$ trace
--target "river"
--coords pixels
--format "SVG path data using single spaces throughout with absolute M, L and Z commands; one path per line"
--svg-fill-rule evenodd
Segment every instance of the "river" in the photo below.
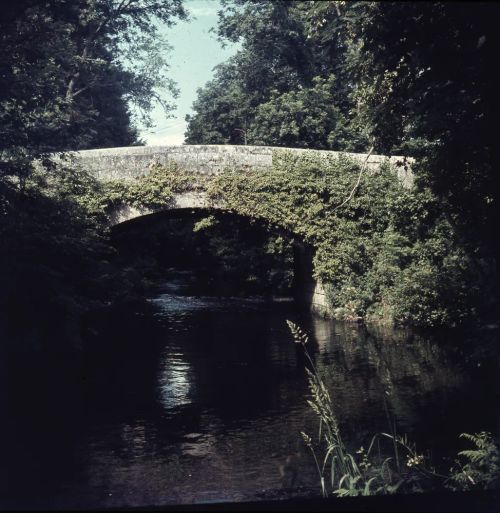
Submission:
M 310 335 L 309 350 L 329 388 L 345 442 L 353 452 L 370 441 L 374 433 L 390 430 L 389 423 L 416 443 L 418 448 L 446 465 L 461 446 L 457 439 L 460 432 L 490 430 L 499 434 L 499 396 L 498 329 L 480 331 L 480 346 L 450 331 L 420 335 L 408 329 L 384 329 L 322 319 L 298 310 L 292 302 L 267 302 L 256 299 L 220 298 L 194 295 L 189 273 L 177 273 L 148 300 L 153 308 L 111 317 L 102 331 L 93 335 L 94 351 L 86 355 L 79 371 L 67 370 L 72 386 L 67 386 L 61 376 L 18 364 L 15 383 L 9 390 L 9 417 L 3 421 L 2 440 L 6 446 L 1 462 L 3 503 L 16 507 L 83 508 L 240 501 L 316 496 L 320 494 L 319 482 L 312 459 L 299 434 L 302 430 L 315 437 L 318 423 L 307 402 L 308 390 L 303 353 L 291 337 L 285 320 L 294 320 Z M 102 350 L 110 336 L 116 338 L 112 351 Z

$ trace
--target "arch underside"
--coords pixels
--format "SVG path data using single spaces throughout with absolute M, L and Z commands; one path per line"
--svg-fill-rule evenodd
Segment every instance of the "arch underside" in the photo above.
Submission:
M 142 224 L 146 225 L 157 220 L 176 219 L 193 219 L 197 220 L 209 216 L 214 216 L 218 218 L 234 218 L 245 219 L 251 224 L 271 233 L 283 236 L 291 241 L 297 247 L 312 254 L 313 250 L 312 246 L 306 243 L 300 235 L 282 226 L 271 226 L 269 222 L 263 218 L 251 217 L 228 210 L 221 207 L 199 202 L 187 203 L 180 203 L 172 202 L 172 204 L 156 210 L 144 208 L 140 209 L 126 205 L 122 206 L 114 213 L 110 216 L 116 220 L 110 224 L 113 231 L 119 231 L 126 230 L 128 226 Z
M 170 205 L 159 210 L 141 209 L 125 206 L 115 216 L 115 221 L 112 225 L 112 231 L 119 231 L 126 230 L 128 226 L 142 224 L 147 230 L 147 224 L 160 220 L 171 219 L 200 219 L 209 215 L 215 215 L 216 217 L 239 218 L 247 219 L 249 223 L 256 225 L 265 230 L 285 237 L 292 241 L 294 253 L 294 265 L 295 297 L 297 302 L 308 307 L 314 312 L 324 314 L 327 308 L 326 296 L 321 281 L 313 279 L 313 266 L 312 261 L 315 248 L 303 241 L 302 237 L 283 227 L 269 226 L 265 219 L 251 218 L 213 205 L 209 205 L 204 201 L 200 201 L 200 197 L 192 196 L 184 194 L 183 201 L 172 201 Z M 197 201 L 185 201 L 193 198 Z
M 205 192 L 195 191 L 189 191 L 175 194 L 171 201 L 166 205 L 160 209 L 153 209 L 145 207 L 140 208 L 129 205 L 121 205 L 109 214 L 110 224 L 113 227 L 132 220 L 153 214 L 162 213 L 170 214 L 175 217 L 175 211 L 187 211 L 195 209 L 198 210 L 223 210 L 216 205 L 210 203 Z

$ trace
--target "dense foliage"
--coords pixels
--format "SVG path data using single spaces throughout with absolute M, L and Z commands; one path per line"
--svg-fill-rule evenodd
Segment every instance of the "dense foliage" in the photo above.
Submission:
M 128 145 L 137 143 L 137 132 L 131 121 L 130 107 L 134 106 L 146 116 L 154 100 L 158 99 L 167 106 L 165 94 L 160 91 L 172 86 L 165 75 L 165 44 L 161 39 L 156 21 L 170 23 L 175 16 L 185 16 L 180 0 L 161 2 L 141 0 L 131 2 L 87 1 L 50 1 L 42 3 L 26 0 L 5 6 L 2 13 L 1 28 L 1 55 L 2 69 L 0 88 L 2 139 L 2 161 L 9 154 L 29 148 L 38 152 L 69 150 L 94 147 Z
M 241 42 L 241 48 L 236 55 L 216 68 L 215 78 L 199 91 L 193 106 L 194 115 L 188 116 L 187 143 L 200 144 L 243 144 L 269 144 L 280 146 L 339 149 L 361 151 L 368 147 L 368 139 L 363 127 L 353 119 L 354 105 L 348 93 L 350 88 L 341 65 L 327 65 L 316 40 L 308 33 L 308 14 L 315 2 L 224 0 L 217 33 L 222 42 Z
M 495 123 L 498 101 L 494 89 L 494 60 L 498 33 L 494 21 L 498 14 L 498 5 L 479 2 L 382 2 L 226 0 L 220 14 L 218 34 L 222 41 L 239 42 L 241 47 L 233 58 L 219 66 L 214 80 L 201 89 L 188 122 L 187 141 L 191 143 L 241 143 L 364 151 L 373 146 L 376 153 L 415 156 L 416 189 L 396 204 L 391 229 L 380 241 L 370 240 L 372 266 L 359 274 L 366 278 L 352 280 L 346 267 L 336 263 L 338 254 L 355 239 L 360 247 L 373 233 L 352 228 L 338 240 L 332 235 L 324 250 L 320 249 L 316 260 L 331 259 L 331 271 L 324 275 L 333 286 L 331 296 L 334 306 L 340 297 L 358 313 L 364 311 L 379 293 L 368 282 L 379 279 L 392 283 L 390 297 L 381 302 L 396 318 L 425 325 L 451 324 L 481 314 L 495 316 L 498 268 L 498 238 L 494 236 L 497 207 L 493 162 Z M 351 280 L 352 294 L 348 295 L 338 281 Z M 361 252 L 352 251 L 352 259 L 362 262 Z
M 482 432 L 474 434 L 462 433 L 461 437 L 473 444 L 473 448 L 460 451 L 458 455 L 461 461 L 457 461 L 449 483 L 449 487 L 454 490 L 488 490 L 497 489 L 500 485 L 500 449 L 497 442 L 489 432 Z
M 49 153 L 93 147 L 139 144 L 132 108 L 147 121 L 147 113 L 157 98 L 166 105 L 166 92 L 173 87 L 166 78 L 165 46 L 159 36 L 159 22 L 170 23 L 185 16 L 181 1 L 134 0 L 126 2 L 102 0 L 48 0 L 44 2 L 23 0 L 2 5 L 0 27 L 0 235 L 2 242 L 0 253 L 0 309 L 17 329 L 30 330 L 33 322 L 54 327 L 53 318 L 79 320 L 83 311 L 96 302 L 101 304 L 114 298 L 129 285 L 110 265 L 113 251 L 107 242 L 101 206 L 96 196 L 89 203 L 90 191 L 97 191 L 95 181 L 68 165 L 56 166 L 47 158 Z M 19 322 L 26 316 L 29 322 Z
M 244 173 L 234 168 L 214 177 L 202 177 L 179 170 L 175 164 L 155 167 L 150 174 L 130 182 L 110 182 L 101 185 L 98 204 L 109 213 L 123 205 L 159 211 L 170 206 L 175 194 L 191 190 L 205 191 L 214 206 L 251 220 L 260 219 L 270 228 L 284 229 L 314 248 L 314 273 L 325 285 L 330 305 L 329 314 L 343 320 L 369 319 L 413 324 L 423 326 L 450 326 L 483 318 L 493 306 L 494 284 L 488 282 L 487 268 L 481 273 L 461 246 L 451 224 L 440 215 L 439 204 L 430 190 L 407 189 L 395 176 L 396 169 L 385 162 L 378 170 L 366 170 L 344 154 L 324 156 L 309 152 L 299 154 L 277 149 L 273 156 L 273 167 L 268 170 Z M 223 229 L 218 233 L 209 221 L 198 226 L 214 236 L 214 241 L 203 243 L 230 259 L 242 259 L 241 247 L 226 230 L 226 242 L 222 241 Z M 249 257 L 246 261 L 250 277 L 254 265 Z M 359 186 L 353 189 L 359 178 Z
M 189 174 L 178 168 L 174 162 L 165 166 L 157 165 L 134 181 L 120 181 L 112 180 L 99 184 L 99 191 L 91 191 L 87 201 L 91 201 L 96 198 L 96 192 L 101 205 L 103 213 L 110 212 L 115 208 L 123 205 L 127 205 L 137 208 L 153 210 L 170 206 L 175 194 L 183 192 L 193 186 L 192 179 Z
M 454 325 L 475 318 L 479 308 L 487 309 L 489 305 L 482 294 L 492 288 L 474 269 L 455 237 L 452 226 L 443 219 L 435 222 L 431 231 L 426 228 L 427 217 L 440 210 L 434 197 L 426 191 L 407 190 L 394 177 L 395 170 L 384 164 L 378 172 L 366 174 L 351 200 L 344 204 L 359 174 L 359 166 L 345 157 L 326 159 L 309 154 L 302 156 L 276 152 L 274 168 L 267 172 L 248 174 L 227 173 L 216 178 L 209 186 L 209 192 L 216 201 L 241 214 L 261 217 L 295 232 L 316 248 L 314 263 L 315 274 L 326 285 L 330 304 L 336 317 L 343 319 L 368 318 L 374 320 L 388 320 L 427 326 Z

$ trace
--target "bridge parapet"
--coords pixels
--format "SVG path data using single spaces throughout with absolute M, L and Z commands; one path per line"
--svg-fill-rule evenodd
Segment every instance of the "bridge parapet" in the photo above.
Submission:
M 325 150 L 316 150 L 262 146 L 208 145 L 180 145 L 178 146 L 142 146 L 88 150 L 74 152 L 75 158 L 90 172 L 101 180 L 133 179 L 142 175 L 155 164 L 167 164 L 174 161 L 183 170 L 204 175 L 210 175 L 219 174 L 227 168 L 251 171 L 271 168 L 273 163 L 273 156 L 281 152 L 302 153 L 311 152 L 325 158 L 339 156 L 341 152 Z M 380 155 L 370 155 L 367 164 L 368 170 L 376 170 L 382 162 L 387 160 L 396 165 L 398 177 L 404 185 L 411 186 L 413 182 L 413 175 L 411 171 L 413 160 L 400 156 L 387 157 Z M 366 159 L 367 154 L 351 153 L 343 154 L 361 162 Z

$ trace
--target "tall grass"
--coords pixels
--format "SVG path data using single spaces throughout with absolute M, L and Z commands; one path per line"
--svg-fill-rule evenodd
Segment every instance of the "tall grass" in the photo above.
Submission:
M 375 467 L 369 460 L 377 437 L 373 438 L 367 451 L 360 449 L 355 456 L 349 452 L 342 439 L 338 421 L 334 412 L 331 397 L 316 368 L 307 348 L 309 340 L 307 334 L 291 321 L 286 321 L 296 343 L 302 346 L 309 366 L 306 370 L 311 398 L 306 401 L 319 418 L 319 426 L 318 439 L 324 450 L 323 456 L 318 458 L 312 437 L 304 432 L 300 432 L 304 441 L 311 451 L 319 477 L 323 496 L 327 497 L 330 493 L 340 496 L 355 495 L 370 495 L 378 493 L 395 493 L 403 481 L 395 482 L 389 466 L 390 457 Z
M 307 334 L 298 326 L 291 321 L 287 322 L 295 343 L 300 345 L 303 349 L 307 364 L 306 368 L 310 397 L 307 402 L 318 418 L 319 424 L 317 442 L 307 433 L 301 431 L 301 436 L 312 454 L 320 482 L 322 495 L 349 496 L 383 494 L 392 494 L 399 491 L 414 492 L 428 491 L 444 486 L 453 490 L 482 489 L 500 485 L 499 466 L 499 449 L 489 432 L 473 435 L 464 434 L 460 436 L 475 443 L 476 451 L 463 451 L 458 454 L 467 461 L 463 465 L 458 459 L 448 475 L 439 474 L 431 465 L 429 458 L 418 452 L 415 444 L 409 441 L 407 437 L 397 434 L 395 420 L 391 418 L 385 401 L 385 409 L 391 433 L 380 433 L 373 436 L 367 450 L 362 447 L 353 454 L 348 449 L 343 441 L 330 394 L 319 374 L 307 348 L 309 341 Z M 382 459 L 380 445 L 383 439 L 390 443 L 392 456 Z

